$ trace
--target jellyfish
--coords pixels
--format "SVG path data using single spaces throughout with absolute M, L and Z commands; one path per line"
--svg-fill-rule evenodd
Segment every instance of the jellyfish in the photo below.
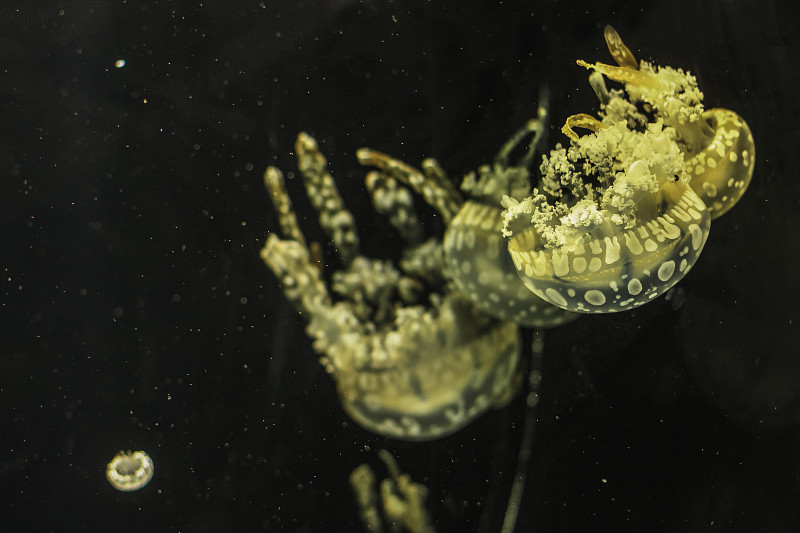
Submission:
M 618 66 L 578 60 L 578 64 L 594 71 L 589 80 L 602 105 L 600 119 L 583 113 L 568 117 L 561 131 L 570 139 L 569 147 L 558 146 L 542 159 L 540 183 L 526 199 L 505 195 L 503 234 L 507 237 L 510 256 L 521 280 L 531 292 L 561 309 L 586 313 L 605 313 L 629 310 L 647 303 L 669 290 L 689 272 L 705 245 L 711 221 L 728 211 L 742 196 L 753 174 L 755 143 L 747 125 L 735 112 L 724 109 L 705 110 L 695 76 L 680 69 L 655 66 L 645 61 L 638 63 L 612 27 L 605 27 L 605 41 Z M 606 89 L 604 77 L 625 84 L 625 92 Z M 575 129 L 589 130 L 587 135 L 579 136 Z
M 149 483 L 153 476 L 154 470 L 153 462 L 149 455 L 143 451 L 128 452 L 120 451 L 115 456 L 107 465 L 106 476 L 110 484 L 116 489 L 123 492 L 129 492 L 139 490 Z

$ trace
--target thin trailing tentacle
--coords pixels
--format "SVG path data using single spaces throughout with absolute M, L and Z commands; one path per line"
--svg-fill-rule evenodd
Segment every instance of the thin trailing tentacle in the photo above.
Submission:
M 517 464 L 502 527 L 500 533 L 513 533 L 517 522 L 523 493 L 525 489 L 536 428 L 538 421 L 538 407 L 540 399 L 539 395 L 541 387 L 544 352 L 544 330 L 537 328 L 531 332 L 532 338 L 531 349 L 530 370 L 528 378 L 529 389 L 526 398 L 527 407 L 522 429 L 522 436 L 517 457 Z M 532 330 L 521 330 L 527 332 Z

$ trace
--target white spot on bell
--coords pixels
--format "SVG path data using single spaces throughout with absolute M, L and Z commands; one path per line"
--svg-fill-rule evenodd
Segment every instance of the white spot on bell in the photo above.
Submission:
M 661 264 L 658 270 L 657 274 L 659 279 L 664 282 L 668 281 L 672 276 L 674 272 L 675 268 L 675 263 L 672 259 Z
M 628 292 L 633 296 L 638 295 L 642 290 L 642 284 L 638 278 L 632 278 L 627 285 Z
M 595 289 L 591 289 L 586 292 L 584 296 L 585 300 L 589 303 L 596 306 L 600 306 L 606 303 L 606 298 L 604 294 L 600 291 Z
M 688 228 L 691 235 L 692 243 L 692 247 L 695 251 L 699 250 L 703 243 L 703 238 L 702 231 L 697 224 L 691 224 Z
M 555 304 L 562 307 L 566 307 L 568 303 L 561 293 L 557 289 L 551 288 L 547 288 L 545 292 L 549 300 Z

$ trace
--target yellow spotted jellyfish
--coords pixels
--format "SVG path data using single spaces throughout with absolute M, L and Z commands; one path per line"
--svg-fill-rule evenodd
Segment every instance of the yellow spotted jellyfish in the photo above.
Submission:
M 577 63 L 594 71 L 589 80 L 602 105 L 598 119 L 582 113 L 568 118 L 562 130 L 570 140 L 569 147 L 558 146 L 542 159 L 540 181 L 528 197 L 505 196 L 503 233 L 508 240 L 508 250 L 520 278 L 531 292 L 561 309 L 586 313 L 607 313 L 632 309 L 653 300 L 676 284 L 694 265 L 707 239 L 711 219 L 724 214 L 740 199 L 751 179 L 755 158 L 753 137 L 745 121 L 730 109 L 704 109 L 695 77 L 680 69 L 657 67 L 643 60 L 638 64 L 615 30 L 607 25 L 604 38 L 617 65 Z M 623 83 L 625 91 L 606 89 L 604 77 Z M 580 137 L 575 128 L 589 131 Z
M 123 492 L 130 492 L 138 490 L 147 485 L 152 479 L 154 472 L 153 462 L 147 453 L 142 451 L 128 452 L 121 451 L 107 464 L 106 475 L 107 479 L 112 486 L 116 489 Z

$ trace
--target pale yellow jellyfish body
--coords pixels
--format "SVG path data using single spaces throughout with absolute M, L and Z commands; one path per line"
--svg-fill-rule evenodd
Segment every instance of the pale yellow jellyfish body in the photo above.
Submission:
M 142 451 L 128 452 L 120 451 L 115 456 L 107 465 L 106 476 L 110 484 L 119 491 L 128 492 L 139 490 L 148 484 L 152 478 L 154 473 L 154 468 L 153 463 L 149 455 Z
M 642 133 L 628 130 L 622 122 L 579 139 L 568 149 L 554 150 L 542 165 L 544 176 L 541 189 L 521 202 L 506 199 L 506 234 L 509 238 L 508 250 L 522 280 L 533 293 L 564 309 L 581 312 L 613 312 L 631 309 L 648 302 L 673 286 L 689 269 L 703 248 L 710 225 L 709 211 L 687 183 L 682 156 L 670 130 L 664 130 L 659 122 Z M 592 168 L 592 182 L 586 176 L 586 168 Z
M 618 312 L 645 304 L 671 288 L 692 268 L 706 241 L 712 219 L 726 212 L 742 197 L 754 170 L 754 142 L 747 124 L 734 112 L 722 108 L 705 111 L 695 77 L 680 69 L 654 66 L 644 60 L 639 64 L 610 25 L 604 32 L 608 48 L 618 65 L 577 63 L 595 71 L 589 79 L 603 106 L 598 119 L 582 113 L 568 118 L 562 130 L 571 142 L 567 148 L 558 147 L 542 160 L 540 181 L 532 195 L 522 200 L 509 194 L 504 200 L 504 234 L 508 240 L 508 250 L 522 282 L 536 295 L 565 310 L 589 313 Z M 606 90 L 603 76 L 625 84 L 625 92 Z M 590 131 L 581 138 L 573 128 Z
M 444 277 L 442 244 L 434 239 L 422 241 L 411 201 L 388 175 L 372 175 L 366 180 L 376 207 L 409 243 L 398 266 L 389 261 L 369 258 L 361 254 L 352 214 L 345 208 L 315 140 L 306 134 L 299 134 L 296 146 L 298 164 L 318 213 L 344 268 L 333 273 L 329 288 L 318 265 L 313 260 L 298 223 L 280 171 L 270 166 L 264 177 L 279 216 L 284 239 L 270 234 L 261 256 L 281 281 L 286 295 L 309 320 L 307 331 L 327 371 L 335 378 L 343 409 L 362 427 L 379 434 L 404 440 L 429 440 L 451 434 L 506 398 L 517 368 L 518 344 L 515 324 L 499 321 L 477 310 L 463 295 L 450 289 Z M 443 188 L 431 188 L 428 201 L 446 212 L 454 212 L 454 206 Z

